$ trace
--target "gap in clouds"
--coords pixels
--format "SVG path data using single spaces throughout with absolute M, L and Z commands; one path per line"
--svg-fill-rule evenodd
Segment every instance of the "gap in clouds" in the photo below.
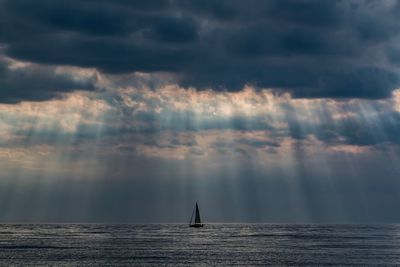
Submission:
M 281 94 L 269 89 L 258 89 L 248 86 L 237 92 L 199 91 L 193 88 L 184 88 L 172 83 L 160 82 L 166 74 L 152 75 L 142 74 L 122 75 L 106 75 L 89 70 L 59 66 L 55 72 L 80 80 L 96 75 L 95 92 L 78 91 L 61 94 L 58 99 L 35 102 L 25 101 L 14 105 L 1 104 L 0 128 L 2 139 L 0 155 L 8 161 L 15 158 L 41 161 L 46 157 L 56 160 L 55 154 L 69 155 L 70 160 L 86 158 L 110 157 L 115 155 L 153 157 L 180 160 L 210 160 L 221 157 L 254 161 L 262 165 L 270 161 L 276 164 L 294 164 L 299 153 L 312 157 L 320 155 L 381 153 L 395 150 L 398 144 L 400 92 L 395 90 L 391 98 L 380 100 L 349 99 L 345 100 L 323 99 L 293 99 L 289 93 Z M 27 68 L 23 63 L 14 62 L 14 68 Z

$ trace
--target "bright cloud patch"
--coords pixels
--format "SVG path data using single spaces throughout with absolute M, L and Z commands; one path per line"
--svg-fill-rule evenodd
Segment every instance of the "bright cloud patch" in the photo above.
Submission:
M 88 154 L 92 158 L 103 156 L 121 155 L 127 157 L 137 156 L 182 160 L 210 160 L 221 157 L 246 158 L 259 162 L 270 161 L 288 163 L 296 151 L 300 149 L 311 156 L 321 153 L 340 153 L 361 154 L 399 144 L 400 139 L 397 134 L 400 130 L 400 116 L 398 112 L 398 91 L 393 92 L 393 97 L 386 100 L 369 100 L 293 99 L 290 94 L 280 94 L 268 89 L 256 89 L 249 86 L 238 92 L 218 92 L 210 90 L 200 91 L 193 88 L 183 88 L 173 84 L 159 84 L 157 88 L 146 86 L 153 77 L 146 77 L 135 74 L 129 77 L 103 75 L 96 73 L 97 87 L 103 89 L 95 93 L 80 91 L 60 95 L 58 99 L 36 102 L 22 102 L 14 105 L 4 104 L 0 105 L 0 129 L 2 136 L 2 158 L 13 158 L 17 150 L 21 158 L 37 150 L 38 161 L 55 153 L 65 153 L 73 158 Z M 59 68 L 56 72 L 74 75 L 75 80 L 94 76 L 93 71 L 73 68 Z M 131 78 L 137 83 L 139 77 L 143 80 L 134 88 L 127 83 Z

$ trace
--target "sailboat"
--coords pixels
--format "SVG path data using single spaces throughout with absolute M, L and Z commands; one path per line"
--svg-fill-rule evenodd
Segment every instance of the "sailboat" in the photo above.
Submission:
M 192 215 L 189 224 L 190 227 L 202 227 L 205 225 L 201 223 L 201 221 L 200 214 L 197 202 L 196 201 L 195 207 L 192 213 Z M 193 215 L 195 215 L 194 222 L 193 221 Z

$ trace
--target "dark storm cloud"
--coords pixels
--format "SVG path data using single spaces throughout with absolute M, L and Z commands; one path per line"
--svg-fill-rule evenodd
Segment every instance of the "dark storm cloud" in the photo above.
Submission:
M 163 71 L 178 74 L 181 85 L 202 88 L 211 87 L 216 90 L 240 90 L 246 83 L 293 92 L 294 97 L 383 98 L 390 96 L 392 90 L 399 86 L 398 69 L 389 63 L 398 63 L 398 46 L 395 41 L 399 34 L 398 2 L 380 1 L 256 1 L 182 1 L 176 0 L 151 2 L 143 1 L 50 1 L 2 0 L 0 12 L 0 41 L 6 48 L 7 55 L 13 58 L 47 64 L 62 64 L 85 67 L 95 67 L 107 73 L 126 73 L 135 71 L 150 72 Z
M 55 69 L 51 67 L 46 67 L 34 65 L 31 65 L 19 68 L 10 68 L 10 63 L 0 58 L 0 103 L 16 103 L 24 100 L 39 101 L 45 100 L 56 97 L 63 92 L 68 92 L 79 89 L 84 90 L 94 90 L 94 83 L 97 78 L 93 77 L 86 79 L 74 79 L 71 75 L 65 74 L 57 73 Z

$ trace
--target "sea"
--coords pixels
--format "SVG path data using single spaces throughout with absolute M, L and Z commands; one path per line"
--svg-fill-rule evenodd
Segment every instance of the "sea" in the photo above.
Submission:
M 148 224 L 144 225 L 134 224 L 0 224 L 0 266 L 7 266 L 333 266 L 400 266 L 400 225 L 380 224 L 367 225 L 353 224 L 348 225 L 306 224 L 207 224 L 202 228 L 191 228 L 186 224 Z

